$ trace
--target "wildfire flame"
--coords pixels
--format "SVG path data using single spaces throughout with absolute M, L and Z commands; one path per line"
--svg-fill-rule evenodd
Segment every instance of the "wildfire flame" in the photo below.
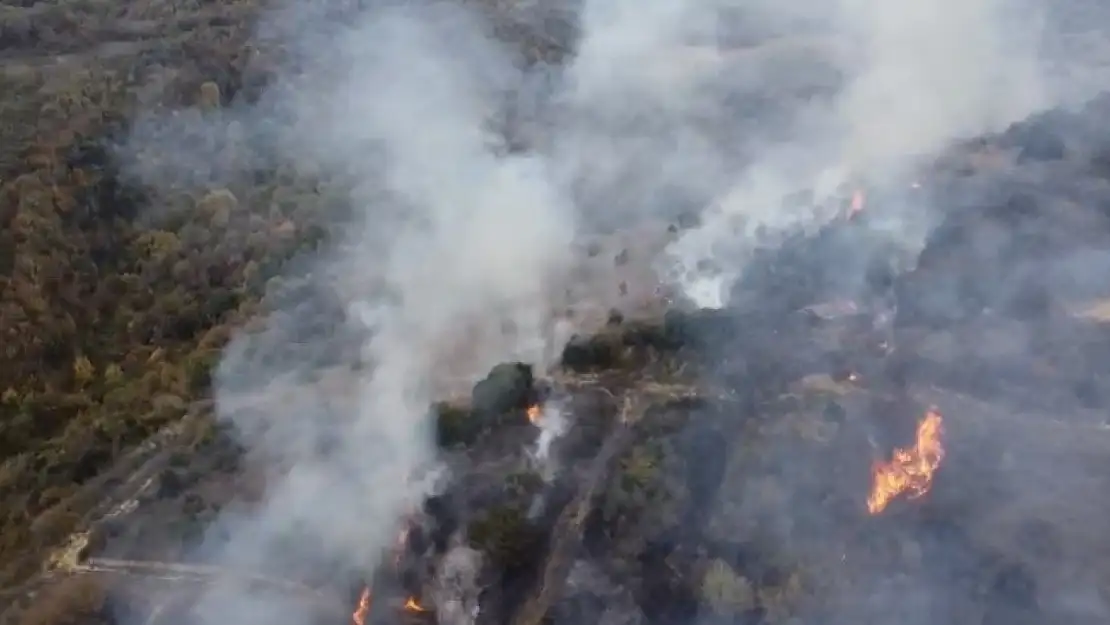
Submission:
M 847 217 L 850 219 L 854 217 L 864 209 L 866 201 L 866 197 L 864 191 L 860 189 L 858 189 L 853 192 L 850 203 Z
M 423 612 L 427 611 L 424 607 L 420 605 L 414 597 L 409 597 L 404 604 L 403 609 L 412 612 Z
M 528 420 L 534 425 L 539 425 L 540 420 L 542 416 L 542 409 L 540 405 L 536 404 L 528 407 L 526 412 Z
M 936 408 L 930 408 L 918 424 L 915 443 L 912 447 L 895 449 L 889 462 L 877 462 L 872 468 L 873 482 L 867 502 L 868 512 L 873 515 L 878 514 L 884 510 L 893 499 L 903 494 L 909 499 L 916 499 L 927 493 L 931 486 L 933 476 L 944 457 L 944 449 L 942 444 L 943 430 L 943 417 Z
M 371 595 L 369 587 L 365 587 L 361 593 L 356 608 L 352 614 L 352 620 L 355 625 L 365 625 L 371 605 Z

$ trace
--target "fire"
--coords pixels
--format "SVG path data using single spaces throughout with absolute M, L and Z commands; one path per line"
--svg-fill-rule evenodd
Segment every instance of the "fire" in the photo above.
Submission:
M 542 416 L 542 408 L 537 404 L 528 407 L 526 412 L 528 420 L 534 425 L 539 425 L 540 420 Z
M 931 486 L 933 476 L 944 457 L 944 449 L 942 444 L 943 430 L 943 417 L 936 408 L 930 408 L 917 426 L 915 445 L 910 448 L 895 449 L 889 462 L 877 462 L 872 469 L 873 483 L 867 502 L 868 512 L 873 515 L 882 512 L 892 500 L 905 493 L 909 499 L 915 499 L 927 493 Z
M 424 607 L 420 605 L 418 601 L 413 597 L 409 597 L 406 601 L 403 607 L 406 610 L 412 612 L 423 612 L 427 611 Z
M 858 189 L 853 192 L 850 203 L 847 217 L 850 219 L 863 210 L 866 202 L 866 197 L 864 191 L 860 189 Z
M 371 595 L 369 587 L 365 587 L 361 593 L 356 608 L 352 614 L 352 620 L 355 625 L 365 625 L 371 605 Z

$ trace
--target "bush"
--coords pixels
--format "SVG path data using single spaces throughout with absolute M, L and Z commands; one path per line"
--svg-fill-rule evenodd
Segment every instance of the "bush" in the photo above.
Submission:
M 467 533 L 471 546 L 484 552 L 497 565 L 502 569 L 513 569 L 528 565 L 542 538 L 540 531 L 531 525 L 524 510 L 517 506 L 504 505 L 489 509 L 478 518 L 470 523 Z
M 473 416 L 467 407 L 462 407 L 446 402 L 441 402 L 433 405 L 433 413 L 435 417 L 437 442 L 440 447 L 448 448 L 460 445 L 468 445 L 474 442 L 481 430 L 477 418 Z
M 728 564 L 717 558 L 710 565 L 703 578 L 701 586 L 701 599 L 715 612 L 722 615 L 739 615 L 751 610 L 756 607 L 756 594 L 750 582 L 744 577 L 735 572 Z
M 512 473 L 508 476 L 505 483 L 506 489 L 509 495 L 515 498 L 529 498 L 541 492 L 544 486 L 544 480 L 539 474 L 531 470 L 523 470 Z
M 531 367 L 523 363 L 515 362 L 496 365 L 485 378 L 474 386 L 471 396 L 471 408 L 473 412 L 484 417 L 497 417 L 514 410 L 522 410 L 535 402 L 534 376 Z

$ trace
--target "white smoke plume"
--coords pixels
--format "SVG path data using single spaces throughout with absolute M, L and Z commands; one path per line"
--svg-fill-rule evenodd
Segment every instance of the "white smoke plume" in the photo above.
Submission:
M 821 196 L 856 175 L 890 176 L 955 139 L 999 127 L 1078 92 L 1047 85 L 1036 20 L 1017 21 L 1004 0 L 844 0 L 834 3 L 791 1 L 584 0 L 580 9 L 580 37 L 565 67 L 522 70 L 519 58 L 494 40 L 476 11 L 446 3 L 345 6 L 341 21 L 329 16 L 329 2 L 292 5 L 272 15 L 266 33 L 288 39 L 302 68 L 273 86 L 267 101 L 281 103 L 282 119 L 265 119 L 262 110 L 246 110 L 240 122 L 306 169 L 351 181 L 357 217 L 340 249 L 319 260 L 313 278 L 329 283 L 371 331 L 363 349 L 366 366 L 344 386 L 354 402 L 337 402 L 333 391 L 300 383 L 301 362 L 266 363 L 249 356 L 286 340 L 282 331 L 243 336 L 228 349 L 216 383 L 221 415 L 236 425 L 246 446 L 283 468 L 259 511 L 222 521 L 230 538 L 213 547 L 216 558 L 234 567 L 277 568 L 308 549 L 354 567 L 370 568 L 396 534 L 398 520 L 419 502 L 423 489 L 413 477 L 436 462 L 426 407 L 441 389 L 472 379 L 502 359 L 541 362 L 551 354 L 552 310 L 562 305 L 558 286 L 573 281 L 575 235 L 589 229 L 628 225 L 646 217 L 700 212 L 702 225 L 681 234 L 664 266 L 699 304 L 722 305 L 759 225 L 777 229 L 809 223 L 815 215 L 782 207 L 783 196 L 809 187 Z M 276 615 L 247 607 L 250 597 L 212 594 L 201 600 L 203 621 L 272 622 Z M 514 103 L 528 142 L 523 151 L 509 151 L 495 124 L 507 102 Z M 297 323 L 293 309 L 279 309 L 270 328 Z M 531 6 L 501 7 L 513 19 L 527 20 Z M 1075 89 L 1096 83 L 1094 65 Z M 191 166 L 205 159 L 190 155 L 180 161 Z
M 553 478 L 558 467 L 556 463 L 557 459 L 551 454 L 551 446 L 558 438 L 564 434 L 569 426 L 569 422 L 558 405 L 546 404 L 541 409 L 540 414 L 535 423 L 540 432 L 533 446 L 529 451 L 529 456 L 545 480 L 549 480 Z
M 734 173 L 734 180 L 711 205 L 702 227 L 686 234 L 672 248 L 682 268 L 686 294 L 702 306 L 719 307 L 725 303 L 727 289 L 738 270 L 707 274 L 697 270 L 698 263 L 716 257 L 720 248 L 730 246 L 732 258 L 743 258 L 745 240 L 727 226 L 742 215 L 749 232 L 758 225 L 778 228 L 800 225 L 817 216 L 786 211 L 780 204 L 783 197 L 802 188 L 814 188 L 819 196 L 861 174 L 877 178 L 899 173 L 955 140 L 1000 129 L 1056 102 L 1045 89 L 1038 31 L 1032 26 L 1016 27 L 1014 4 L 992 0 L 890 3 L 868 0 L 841 0 L 827 17 L 849 53 L 838 47 L 836 56 L 846 79 L 844 85 L 826 106 L 811 109 L 807 124 L 816 131 L 793 134 L 752 165 Z M 906 233 L 918 244 L 925 231 Z
M 437 569 L 431 594 L 437 609 L 437 621 L 443 625 L 473 625 L 480 611 L 479 596 L 481 590 L 478 579 L 482 566 L 482 554 L 474 549 L 461 545 L 452 548 L 442 559 Z
M 313 38 L 306 47 L 307 63 L 327 65 L 319 74 L 293 76 L 274 90 L 292 116 L 276 142 L 304 164 L 358 180 L 351 197 L 358 214 L 340 248 L 316 269 L 316 280 L 326 280 L 339 292 L 357 321 L 367 325 L 362 374 L 347 373 L 344 391 L 355 398 L 329 410 L 330 390 L 304 383 L 285 371 L 302 372 L 298 361 L 266 365 L 249 354 L 264 353 L 286 337 L 282 325 L 297 321 L 286 313 L 271 320 L 272 331 L 243 336 L 226 351 L 216 388 L 222 416 L 233 422 L 248 448 L 275 460 L 282 470 L 260 508 L 243 517 L 222 519 L 231 539 L 211 549 L 224 565 L 267 570 L 304 551 L 369 573 L 395 537 L 400 519 L 418 505 L 434 485 L 416 478 L 435 464 L 429 407 L 439 388 L 453 388 L 459 378 L 469 382 L 504 358 L 540 361 L 544 350 L 546 280 L 565 263 L 573 233 L 573 213 L 549 171 L 549 163 L 533 155 L 504 155 L 489 123 L 515 72 L 512 58 L 490 40 L 472 14 L 443 6 L 373 10 L 327 40 Z M 197 615 L 250 614 L 248 596 L 211 593 L 200 602 Z M 242 381 L 272 377 L 262 388 Z M 294 7 L 282 19 L 306 14 Z

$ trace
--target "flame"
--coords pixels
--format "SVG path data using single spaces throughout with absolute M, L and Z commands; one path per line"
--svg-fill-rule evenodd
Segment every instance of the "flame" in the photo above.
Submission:
M 528 407 L 526 412 L 528 420 L 534 425 L 539 425 L 539 422 L 542 416 L 542 410 L 541 405 L 535 404 Z
M 937 408 L 930 408 L 918 425 L 914 447 L 895 449 L 889 462 L 877 462 L 872 469 L 873 483 L 867 502 L 868 512 L 873 515 L 882 512 L 893 499 L 905 493 L 909 499 L 915 499 L 927 493 L 931 487 L 933 475 L 944 457 L 944 449 L 942 444 L 943 430 L 943 419 Z
M 365 625 L 371 604 L 371 596 L 370 589 L 367 585 L 361 592 L 356 608 L 352 614 L 352 620 L 355 625 Z
M 410 596 L 406 601 L 403 607 L 404 610 L 412 612 L 423 612 L 427 611 L 415 598 Z
M 850 219 L 854 217 L 864 209 L 866 201 L 866 197 L 864 192 L 862 189 L 858 189 L 853 192 L 847 216 Z

